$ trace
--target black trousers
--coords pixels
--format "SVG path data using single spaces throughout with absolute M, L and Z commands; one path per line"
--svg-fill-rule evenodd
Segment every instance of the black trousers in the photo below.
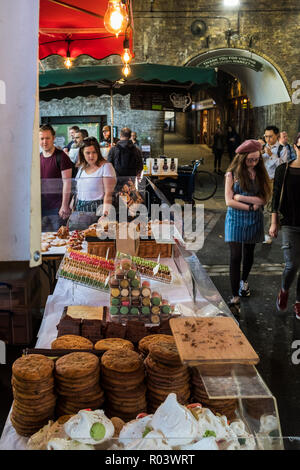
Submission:
M 214 152 L 215 159 L 214 160 L 214 169 L 216 170 L 218 166 L 218 170 L 220 170 L 221 165 L 221 161 L 223 153 L 223 149 L 215 149 Z
M 230 277 L 232 292 L 233 296 L 238 296 L 239 288 L 241 277 L 241 263 L 242 265 L 242 280 L 247 281 L 250 272 L 253 264 L 255 244 L 251 244 L 235 242 L 229 242 L 230 250 Z

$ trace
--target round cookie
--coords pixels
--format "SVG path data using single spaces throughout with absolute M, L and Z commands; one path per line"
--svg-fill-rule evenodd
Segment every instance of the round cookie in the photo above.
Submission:
M 162 334 L 153 334 L 155 335 L 150 335 L 146 336 L 139 341 L 138 345 L 138 349 L 144 353 L 148 354 L 150 344 L 153 344 L 162 341 L 170 342 L 175 344 L 175 341 L 173 337 L 174 336 Z
M 118 349 L 106 351 L 103 355 L 101 359 L 101 364 L 108 369 L 112 370 L 126 374 L 126 372 L 133 372 L 137 370 L 141 367 L 142 361 L 139 355 L 135 352 L 131 350 L 125 349 Z
M 23 356 L 17 359 L 13 364 L 12 369 L 12 373 L 15 377 L 21 381 L 39 381 L 51 377 L 54 367 L 54 362 L 47 357 L 39 354 L 28 354 L 30 355 Z
M 125 349 L 132 350 L 134 349 L 134 345 L 130 341 L 120 338 L 107 338 L 105 339 L 100 340 L 95 344 L 94 349 L 102 351 L 106 351 L 114 349 Z
M 60 375 L 65 377 L 72 378 L 84 377 L 97 369 L 99 365 L 99 360 L 97 356 L 92 353 L 84 352 L 74 352 L 59 358 L 56 362 L 55 366 L 56 374 Z
M 81 336 L 79 336 L 70 334 L 68 335 L 64 335 L 57 338 L 51 343 L 51 349 L 93 349 L 93 343 L 89 340 L 88 339 Z
M 176 346 L 175 341 L 173 343 L 169 341 L 168 342 L 164 340 L 164 341 L 154 343 L 149 345 L 149 352 L 152 358 L 157 361 L 170 366 L 175 365 L 181 365 L 180 357 Z

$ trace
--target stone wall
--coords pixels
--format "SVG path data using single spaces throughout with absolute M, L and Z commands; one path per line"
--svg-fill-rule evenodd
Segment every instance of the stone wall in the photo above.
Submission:
M 134 0 L 134 50 L 136 63 L 145 62 L 172 65 L 184 65 L 205 52 L 226 47 L 233 47 L 251 51 L 266 59 L 277 69 L 284 81 L 291 96 L 293 82 L 300 79 L 299 51 L 300 47 L 300 5 L 298 0 L 288 0 L 284 2 L 277 0 L 271 2 L 259 1 L 242 1 L 239 11 L 225 10 L 222 0 L 209 2 L 202 0 L 157 0 L 146 2 L 142 0 Z M 254 134 L 258 135 L 262 133 L 265 126 L 271 123 L 287 130 L 292 137 L 299 129 L 300 104 L 290 103 L 253 108 L 256 126 Z M 124 105 L 127 111 L 121 111 L 116 121 L 125 121 L 132 124 L 139 134 L 151 132 L 155 141 L 156 152 L 163 141 L 163 113 L 134 111 L 129 110 L 127 100 Z M 93 110 L 99 114 L 100 101 L 88 98 L 89 105 L 84 104 L 84 100 L 76 101 L 78 108 L 76 114 L 82 114 L 87 108 L 89 113 Z M 194 36 L 191 31 L 191 25 L 195 19 L 201 19 L 206 23 L 207 31 L 202 37 Z M 83 56 L 77 59 L 75 65 L 88 65 L 100 62 Z M 55 58 L 50 58 L 43 62 L 45 67 L 56 67 Z M 184 118 L 177 121 L 179 132 L 184 132 Z M 107 63 L 120 63 L 120 57 L 112 57 L 106 60 Z M 57 112 L 57 103 L 53 103 L 53 108 L 47 104 L 47 112 L 53 114 L 53 109 Z M 239 34 L 228 35 L 229 30 Z M 45 112 L 45 104 L 40 109 Z M 109 115 L 109 107 L 105 114 Z M 162 147 L 158 153 L 164 152 Z
M 164 121 L 164 113 L 157 111 L 146 111 L 132 110 L 130 107 L 130 95 L 124 96 L 114 95 L 114 125 L 118 127 L 118 136 L 121 128 L 126 126 L 137 132 L 137 136 L 141 143 L 151 143 L 153 156 L 157 156 L 162 152 L 163 146 L 162 130 Z M 66 98 L 62 100 L 52 100 L 48 102 L 40 101 L 40 117 L 59 116 L 72 116 L 95 115 L 107 115 L 107 121 L 109 125 L 111 124 L 110 107 L 110 97 L 105 95 L 99 97 L 92 96 L 88 97 Z

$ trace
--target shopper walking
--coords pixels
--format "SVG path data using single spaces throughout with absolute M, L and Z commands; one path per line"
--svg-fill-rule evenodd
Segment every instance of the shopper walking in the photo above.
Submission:
M 228 126 L 227 139 L 227 148 L 230 160 L 230 162 L 232 161 L 235 155 L 235 151 L 238 146 L 239 146 L 241 141 L 240 137 L 232 126 Z
M 296 318 L 300 320 L 300 220 L 300 132 L 296 137 L 294 143 L 294 148 L 296 155 L 296 159 L 290 162 L 284 163 L 277 168 L 275 173 L 272 202 L 272 221 L 269 232 L 271 237 L 277 237 L 280 221 L 282 229 L 282 246 L 285 263 L 285 267 L 282 276 L 281 288 L 277 298 L 276 304 L 279 311 L 286 311 L 287 309 L 289 291 L 292 284 L 298 273 L 296 293 L 296 300 L 294 307 Z
M 222 133 L 221 129 L 219 128 L 218 127 L 214 136 L 214 140 L 212 149 L 214 154 L 214 172 L 220 174 L 222 174 L 221 169 L 221 164 L 222 156 L 224 151 L 225 143 L 225 137 Z
M 236 149 L 236 155 L 229 167 L 225 176 L 225 197 L 227 208 L 228 206 L 225 223 L 225 242 L 229 242 L 230 252 L 230 276 L 232 292 L 232 297 L 229 302 L 229 306 L 239 305 L 240 301 L 240 297 L 248 297 L 250 293 L 248 282 L 248 277 L 252 267 L 254 255 L 255 244 L 264 240 L 264 230 L 263 207 L 270 196 L 270 183 L 261 154 L 261 144 L 255 140 L 247 140 Z M 241 273 L 241 263 L 242 265 L 242 276 Z

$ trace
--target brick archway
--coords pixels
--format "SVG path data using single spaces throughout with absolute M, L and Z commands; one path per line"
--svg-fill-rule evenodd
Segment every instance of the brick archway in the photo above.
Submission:
M 216 67 L 239 79 L 247 93 L 254 107 L 264 106 L 292 101 L 291 100 L 291 91 L 284 73 L 280 69 L 270 58 L 245 49 L 231 48 L 221 48 L 205 52 L 193 57 L 186 62 L 185 66 L 197 66 Z

